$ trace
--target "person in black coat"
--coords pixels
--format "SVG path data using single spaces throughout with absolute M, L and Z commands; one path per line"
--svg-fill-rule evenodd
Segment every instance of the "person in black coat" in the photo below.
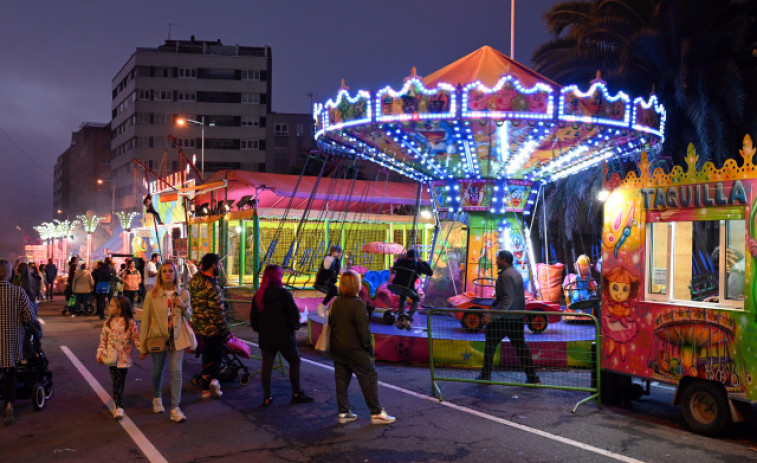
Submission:
M 58 272 L 57 266 L 53 263 L 53 259 L 49 258 L 47 263 L 44 268 L 45 278 L 46 299 L 51 302 L 53 298 L 55 282 Z
M 290 380 L 293 393 L 291 399 L 291 403 L 310 403 L 314 400 L 301 390 L 299 373 L 300 358 L 294 333 L 300 328 L 299 316 L 299 310 L 295 304 L 292 296 L 283 286 L 282 280 L 283 272 L 280 266 L 274 265 L 268 265 L 264 271 L 260 287 L 253 298 L 250 316 L 250 321 L 253 329 L 259 333 L 259 345 L 262 352 L 262 366 L 261 377 L 264 393 L 264 406 L 270 406 L 272 402 L 271 387 L 271 375 L 276 355 L 279 351 L 289 364 Z
M 316 275 L 315 287 L 320 290 L 325 290 L 326 295 L 317 308 L 318 315 L 324 317 L 325 308 L 328 304 L 338 293 L 336 285 L 337 279 L 341 272 L 341 264 L 342 250 L 340 246 L 336 245 L 332 245 L 329 250 L 329 254 L 323 258 Z
M 411 249 L 407 251 L 406 257 L 397 259 L 391 271 L 395 274 L 392 284 L 412 289 L 414 290 L 405 297 L 400 297 L 397 314 L 397 327 L 401 329 L 404 328 L 410 330 L 412 325 L 413 314 L 416 312 L 420 304 L 420 298 L 418 294 L 414 289 L 417 278 L 422 274 L 431 276 L 433 272 L 428 263 L 424 261 L 416 259 L 416 255 L 415 250 Z M 411 272 L 396 271 L 399 268 L 409 269 L 415 271 L 416 277 L 415 281 L 409 281 Z M 407 301 L 408 296 L 412 301 L 411 309 L 407 315 L 404 314 L 405 308 Z

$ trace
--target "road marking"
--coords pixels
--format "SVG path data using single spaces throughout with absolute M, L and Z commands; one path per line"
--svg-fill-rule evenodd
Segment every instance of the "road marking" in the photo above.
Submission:
M 126 415 L 120 420 L 120 424 L 139 448 L 148 460 L 152 463 L 169 463 L 152 444 L 129 417 Z M 67 346 L 61 344 L 60 348 L 87 382 L 106 407 L 111 408 L 113 401 L 109 395 L 96 379 Z
M 626 463 L 645 463 L 641 460 L 629 457 L 587 444 L 557 435 L 515 422 L 504 419 L 447 401 L 439 402 L 436 398 L 397 386 L 386 382 L 378 381 L 379 385 L 420 399 L 444 406 L 488 420 L 526 432 L 530 433 L 584 450 L 605 456 Z M 333 371 L 333 367 L 322 363 L 305 358 L 301 358 L 301 361 L 316 366 Z M 244 340 L 248 344 L 259 347 L 256 343 Z

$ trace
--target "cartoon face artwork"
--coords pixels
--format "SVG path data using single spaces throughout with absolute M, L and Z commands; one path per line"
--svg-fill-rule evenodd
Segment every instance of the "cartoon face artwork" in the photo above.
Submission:
M 631 286 L 629 283 L 614 282 L 609 285 L 609 295 L 611 299 L 615 302 L 624 302 L 629 299 Z

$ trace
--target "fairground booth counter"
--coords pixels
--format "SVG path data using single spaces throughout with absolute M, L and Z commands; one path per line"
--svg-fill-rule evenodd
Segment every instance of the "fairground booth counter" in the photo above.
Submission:
M 419 198 L 416 184 L 354 179 L 353 175 L 338 177 L 315 177 L 227 170 L 218 172 L 207 180 L 206 185 L 218 185 L 215 190 L 197 195 L 193 200 L 194 216 L 189 219 L 189 257 L 196 260 L 209 251 L 222 255 L 228 285 L 250 285 L 257 287 L 256 270 L 269 263 L 281 265 L 286 271 L 285 282 L 289 287 L 304 289 L 312 287 L 318 266 L 331 245 L 339 245 L 344 251 L 343 265 L 356 267 L 363 271 L 389 269 L 397 252 L 414 246 L 428 247 L 432 241 L 434 226 L 433 219 L 406 213 L 418 204 L 429 207 L 428 195 Z M 395 249 L 385 245 L 395 243 Z
M 631 376 L 674 384 L 676 388 L 675 402 L 681 404 L 684 417 L 691 428 L 703 434 L 717 434 L 729 421 L 742 421 L 742 411 L 751 411 L 750 401 L 757 400 L 757 385 L 753 377 L 757 368 L 757 280 L 755 274 L 757 251 L 757 171 L 751 137 L 746 136 L 740 151 L 741 160 L 728 159 L 720 169 L 708 161 L 697 171 L 698 156 L 690 146 L 685 169 L 678 166 L 667 172 L 659 168 L 651 172 L 646 155 L 640 160 L 638 174 L 632 171 L 623 178 L 616 173 L 605 184 L 612 192 L 606 202 L 603 232 L 602 355 L 601 363 L 605 376 L 603 380 L 611 393 L 623 393 Z

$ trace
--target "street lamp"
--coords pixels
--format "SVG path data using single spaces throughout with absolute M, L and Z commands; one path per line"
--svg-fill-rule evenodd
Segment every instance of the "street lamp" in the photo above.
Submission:
M 201 116 L 200 121 L 195 120 L 187 118 L 176 118 L 176 124 L 180 126 L 184 126 L 188 123 L 201 126 L 201 175 L 204 180 L 204 169 L 205 133 L 205 128 L 206 126 L 205 120 L 205 116 Z M 211 127 L 215 126 L 215 123 L 209 122 L 207 126 Z

